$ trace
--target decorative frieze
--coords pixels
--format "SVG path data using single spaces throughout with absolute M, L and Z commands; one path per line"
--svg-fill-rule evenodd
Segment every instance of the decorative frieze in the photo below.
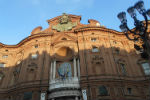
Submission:
M 99 56 L 100 55 L 94 55 L 93 54 L 91 63 L 94 64 L 103 64 L 104 62 L 104 58 Z
M 27 70 L 28 72 L 32 72 L 36 70 L 38 67 L 36 63 L 32 62 L 29 64 L 28 65 Z

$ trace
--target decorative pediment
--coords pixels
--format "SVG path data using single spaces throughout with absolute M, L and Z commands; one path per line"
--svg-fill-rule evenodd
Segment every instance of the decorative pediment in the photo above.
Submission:
M 72 15 L 64 13 L 62 15 L 49 20 L 48 19 L 48 24 L 49 22 L 50 26 L 52 29 L 57 31 L 58 32 L 62 32 L 72 30 L 72 28 L 76 27 L 79 22 L 80 24 L 81 16 Z
M 54 29 L 58 31 L 58 32 L 69 31 L 70 30 L 77 25 L 77 22 L 72 22 L 70 18 L 67 14 L 63 13 L 63 15 L 59 18 L 58 22 L 60 23 L 57 24 L 52 26 L 52 29 Z
M 76 38 L 67 34 L 63 33 L 60 34 L 59 33 L 55 39 L 54 37 L 53 44 L 59 43 L 57 42 L 68 41 L 72 41 L 76 42 L 78 40 Z

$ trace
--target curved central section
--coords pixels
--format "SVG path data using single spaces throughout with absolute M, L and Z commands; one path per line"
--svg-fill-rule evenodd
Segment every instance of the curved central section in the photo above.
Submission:
M 54 99 L 57 100 L 64 98 L 68 99 L 68 100 L 72 98 L 73 99 L 77 98 L 81 96 L 80 89 L 79 79 L 80 75 L 79 57 L 78 59 L 74 54 L 74 49 L 70 49 L 69 47 L 65 46 L 62 47 L 58 48 L 55 53 L 55 58 L 51 63 L 51 72 L 49 86 L 49 93 L 50 91 L 48 98 L 50 100 Z

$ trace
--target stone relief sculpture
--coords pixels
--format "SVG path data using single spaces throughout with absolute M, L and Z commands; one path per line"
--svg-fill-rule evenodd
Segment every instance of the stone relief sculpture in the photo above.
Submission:
M 52 26 L 52 29 L 54 29 L 60 32 L 65 31 L 71 30 L 71 29 L 77 25 L 76 21 L 75 23 L 71 22 L 71 21 L 68 15 L 64 13 L 63 14 L 60 18 L 59 20 L 59 24 L 58 24 L 54 26 Z
M 92 62 L 91 60 L 92 64 L 103 64 L 104 62 L 104 58 L 99 56 L 100 55 L 94 55 L 92 58 Z
M 32 62 L 28 65 L 27 70 L 30 72 L 32 72 L 36 70 L 37 68 L 37 64 L 33 62 Z

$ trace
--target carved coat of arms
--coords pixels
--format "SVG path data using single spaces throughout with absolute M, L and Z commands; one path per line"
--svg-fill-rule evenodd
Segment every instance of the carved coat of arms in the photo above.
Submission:
M 71 30 L 71 29 L 77 25 L 76 21 L 75 23 L 71 22 L 71 21 L 68 15 L 64 13 L 63 14 L 59 19 L 59 23 L 56 25 L 52 26 L 52 29 L 54 29 L 60 32 L 65 31 Z

